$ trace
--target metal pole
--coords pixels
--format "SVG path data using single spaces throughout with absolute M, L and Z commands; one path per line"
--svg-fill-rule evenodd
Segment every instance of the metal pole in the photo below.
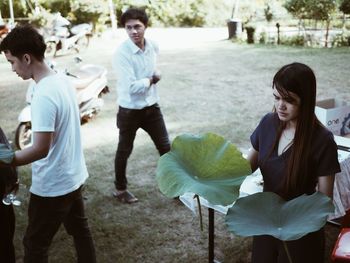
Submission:
M 208 232 L 209 230 L 209 244 L 208 248 L 209 252 L 209 263 L 213 263 L 214 261 L 214 209 L 210 208 L 208 208 L 209 218 L 209 227 Z
M 4 23 L 1 13 L 1 9 L 0 11 L 0 25 L 3 25 Z
M 237 18 L 237 16 L 239 5 L 239 0 L 235 0 L 235 3 L 232 11 L 231 18 L 231 19 L 233 18 Z
M 112 0 L 109 0 L 110 17 L 111 21 L 112 29 L 113 34 L 116 34 L 117 25 L 115 12 L 114 11 L 114 5 Z
M 279 46 L 280 42 L 280 24 L 278 23 L 276 23 L 277 31 L 277 43 Z
M 13 4 L 12 0 L 9 0 L 10 17 L 10 21 L 9 25 L 11 29 L 14 27 L 14 15 L 13 8 Z

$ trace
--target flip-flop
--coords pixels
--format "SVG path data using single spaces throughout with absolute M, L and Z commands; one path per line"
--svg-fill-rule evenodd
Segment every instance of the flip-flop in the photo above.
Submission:
M 127 203 L 129 204 L 133 203 L 138 202 L 138 200 L 132 193 L 127 190 L 122 192 L 121 193 L 113 192 L 113 196 L 119 201 L 123 203 Z

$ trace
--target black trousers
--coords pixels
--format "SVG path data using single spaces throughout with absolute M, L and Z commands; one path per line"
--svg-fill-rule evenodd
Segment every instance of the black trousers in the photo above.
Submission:
M 127 188 L 126 168 L 128 159 L 133 149 L 133 145 L 137 130 L 141 128 L 149 134 L 157 149 L 160 155 L 167 153 L 170 149 L 170 143 L 162 114 L 159 105 L 157 104 L 138 110 L 128 109 L 119 106 L 119 110 L 117 114 L 117 126 L 119 129 L 119 139 L 118 146 L 115 158 L 115 186 L 117 190 L 123 190 Z
M 79 263 L 96 263 L 95 249 L 85 213 L 84 212 L 84 205 L 80 186 L 80 188 L 68 194 L 57 197 L 40 197 L 31 193 L 28 211 L 28 226 L 23 240 L 25 256 L 24 257 L 24 263 L 48 263 L 48 253 L 49 247 L 54 236 L 62 223 L 66 229 L 67 233 L 73 236 L 75 246 Z M 61 261 L 64 262 L 64 257 Z
M 12 204 L 8 206 L 3 204 L 1 198 L 0 200 L 0 255 L 0 262 L 3 263 L 14 263 L 15 261 L 15 251 L 13 243 L 13 239 L 15 230 L 15 216 Z
M 290 241 L 286 241 L 287 246 L 293 263 L 324 263 L 325 245 L 325 238 L 324 229 L 322 228 L 321 230 L 307 234 L 307 235 L 297 240 Z M 289 261 L 284 247 L 283 242 L 271 236 L 264 235 L 262 236 L 256 236 L 253 238 L 252 263 L 289 263 Z

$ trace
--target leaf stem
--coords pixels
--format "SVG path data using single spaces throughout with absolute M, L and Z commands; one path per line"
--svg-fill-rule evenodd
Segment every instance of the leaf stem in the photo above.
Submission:
M 199 196 L 196 194 L 195 194 L 194 198 L 198 199 L 197 200 L 199 214 L 200 222 L 200 228 L 202 232 L 203 230 L 203 223 L 202 214 L 200 200 Z
M 291 256 L 289 252 L 289 249 L 288 249 L 286 241 L 282 241 L 287 255 L 289 263 L 293 263 L 292 260 Z

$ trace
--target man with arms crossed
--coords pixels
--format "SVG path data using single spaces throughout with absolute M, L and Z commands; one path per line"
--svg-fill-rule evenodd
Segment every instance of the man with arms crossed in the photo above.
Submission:
M 117 84 L 117 88 L 119 109 L 117 115 L 117 126 L 119 129 L 119 141 L 115 159 L 115 184 L 116 190 L 113 195 L 120 201 L 127 203 L 133 203 L 139 200 L 134 195 L 127 190 L 126 168 L 128 159 L 132 151 L 134 141 L 137 130 L 141 128 L 149 134 L 161 156 L 170 150 L 170 142 L 161 111 L 157 102 L 159 100 L 156 87 L 157 82 L 160 80 L 160 75 L 156 71 L 156 59 L 158 52 L 158 46 L 153 42 L 143 37 L 148 23 L 148 18 L 144 10 L 131 8 L 122 14 L 120 23 L 124 26 L 129 37 L 117 50 L 113 58 L 113 67 L 116 71 L 118 80 Z
M 65 75 L 57 73 L 50 68 L 44 61 L 44 54 L 46 47 L 42 36 L 30 25 L 15 27 L 0 44 L 0 50 L 12 66 L 12 70 L 20 77 L 25 80 L 32 79 L 36 82 L 31 105 L 32 127 L 32 146 L 20 151 L 16 151 L 11 164 L 17 166 L 32 163 L 32 184 L 30 189 L 31 193 L 28 210 L 28 225 L 23 239 L 24 249 L 24 262 L 39 263 L 48 262 L 48 250 L 51 242 L 59 227 L 63 223 L 68 234 L 73 236 L 77 254 L 78 262 L 95 263 L 95 251 L 87 220 L 85 216 L 82 194 L 82 186 L 88 176 L 82 149 L 80 130 L 80 119 L 75 92 Z

